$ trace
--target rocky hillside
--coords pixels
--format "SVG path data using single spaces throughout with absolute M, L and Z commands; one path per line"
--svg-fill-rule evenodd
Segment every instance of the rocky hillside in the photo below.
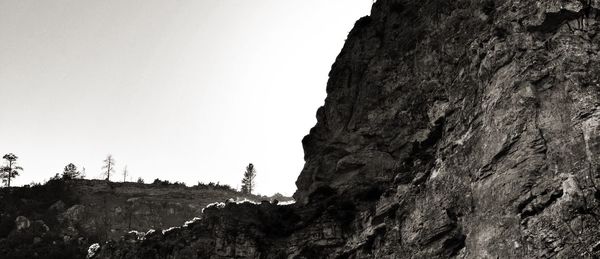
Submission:
M 597 21 L 599 1 L 559 0 L 536 1 L 508 0 L 377 0 L 370 15 L 357 21 L 330 73 L 325 104 L 317 112 L 318 123 L 303 140 L 306 164 L 297 181 L 296 204 L 291 206 L 234 204 L 207 209 L 202 219 L 179 229 L 99 245 L 95 258 L 493 258 L 595 258 L 600 255 L 600 99 L 600 25 Z
M 5 189 L 0 189 L 0 258 L 84 258 L 91 244 L 113 239 L 117 240 L 130 231 L 146 232 L 153 228 L 158 231 L 181 225 L 188 220 L 201 215 L 202 211 L 209 203 L 222 202 L 228 199 L 237 200 L 249 199 L 256 202 L 268 198 L 242 194 L 223 186 L 211 184 L 191 187 L 159 181 L 153 184 L 117 183 L 98 180 L 68 180 L 54 179 L 43 185 Z

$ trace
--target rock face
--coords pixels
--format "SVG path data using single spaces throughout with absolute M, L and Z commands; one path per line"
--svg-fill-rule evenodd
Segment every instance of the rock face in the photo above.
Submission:
M 180 225 L 187 220 L 201 214 L 203 208 L 212 202 L 221 201 L 231 198 L 242 197 L 242 195 L 232 190 L 228 191 L 205 188 L 198 188 L 175 185 L 168 185 L 162 186 L 154 184 L 120 183 L 110 183 L 98 180 L 90 181 L 83 180 L 72 185 L 72 190 L 79 196 L 79 203 L 68 208 L 57 217 L 63 226 L 71 226 L 75 229 L 88 233 L 97 233 L 101 241 L 108 239 L 118 239 L 123 235 L 132 230 L 143 231 L 150 229 L 161 229 Z M 256 200 L 261 198 L 245 196 L 245 198 Z
M 202 220 L 165 234 L 159 233 L 135 242 L 112 242 L 101 246 L 99 258 L 494 258 L 594 258 L 600 255 L 600 43 L 599 2 L 567 0 L 530 1 L 510 0 L 441 0 L 435 1 L 379 0 L 373 6 L 371 15 L 358 20 L 330 73 L 325 104 L 317 112 L 318 123 L 303 140 L 306 164 L 297 181 L 296 204 L 292 206 L 234 204 L 206 210 Z
M 0 188 L 0 258 L 83 258 L 91 243 L 101 243 L 111 239 L 120 240 L 123 235 L 135 230 L 145 232 L 151 229 L 164 229 L 182 224 L 189 219 L 201 214 L 204 207 L 213 202 L 239 198 L 260 201 L 263 197 L 242 194 L 224 186 L 208 185 L 188 187 L 178 184 L 164 184 L 113 183 L 100 180 L 66 180 L 54 179 L 43 185 L 28 187 Z

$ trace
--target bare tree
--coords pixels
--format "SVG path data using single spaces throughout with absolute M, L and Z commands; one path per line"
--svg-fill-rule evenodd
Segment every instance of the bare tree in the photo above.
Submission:
M 248 194 L 252 193 L 255 187 L 254 183 L 254 179 L 256 176 L 256 171 L 253 164 L 251 163 L 246 167 L 246 171 L 244 172 L 244 176 L 242 180 L 242 190 L 241 188 L 242 193 Z
M 110 174 L 115 171 L 114 166 L 115 168 L 115 161 L 112 155 L 110 153 L 104 161 L 103 160 L 104 164 L 105 165 L 101 168 L 105 170 L 103 173 L 106 177 L 106 181 L 110 181 Z
M 19 171 L 23 171 L 23 168 L 17 165 L 16 161 L 18 158 L 15 154 L 11 153 L 7 154 L 6 153 L 3 157 L 7 162 L 6 166 L 1 167 L 0 170 L 2 174 L 3 181 L 7 183 L 7 187 L 10 187 L 11 182 L 11 178 L 14 178 L 19 175 Z
M 123 182 L 126 182 L 126 178 L 128 174 L 128 172 L 127 165 L 126 165 L 123 170 Z

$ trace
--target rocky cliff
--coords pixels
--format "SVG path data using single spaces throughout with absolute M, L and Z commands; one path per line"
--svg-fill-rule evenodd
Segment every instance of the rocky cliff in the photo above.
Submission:
M 599 1 L 559 0 L 534 1 L 530 0 L 380 0 L 373 4 L 371 15 L 357 21 L 331 70 L 325 103 L 317 112 L 318 123 L 303 140 L 306 164 L 297 181 L 296 204 L 291 206 L 235 204 L 207 209 L 201 220 L 164 234 L 156 233 L 142 238 L 101 244 L 96 258 L 499 258 L 594 258 L 600 255 L 600 80 L 600 44 Z
M 108 240 L 119 240 L 125 234 L 139 235 L 153 229 L 159 232 L 174 226 L 178 226 L 195 217 L 201 215 L 202 211 L 208 204 L 228 200 L 249 199 L 257 202 L 268 197 L 241 194 L 226 186 L 212 184 L 187 187 L 181 184 L 171 184 L 165 181 L 158 181 L 154 184 L 122 183 L 109 182 L 101 180 L 70 180 L 54 179 L 43 185 L 0 189 L 0 258 L 83 258 L 87 254 L 87 250 L 90 245 L 97 242 L 102 243 Z

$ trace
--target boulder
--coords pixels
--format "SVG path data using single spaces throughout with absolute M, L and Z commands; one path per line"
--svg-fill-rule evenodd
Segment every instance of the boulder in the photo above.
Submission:
M 24 216 L 19 216 L 15 218 L 15 223 L 17 231 L 22 231 L 28 229 L 31 225 L 31 223 L 29 219 Z

